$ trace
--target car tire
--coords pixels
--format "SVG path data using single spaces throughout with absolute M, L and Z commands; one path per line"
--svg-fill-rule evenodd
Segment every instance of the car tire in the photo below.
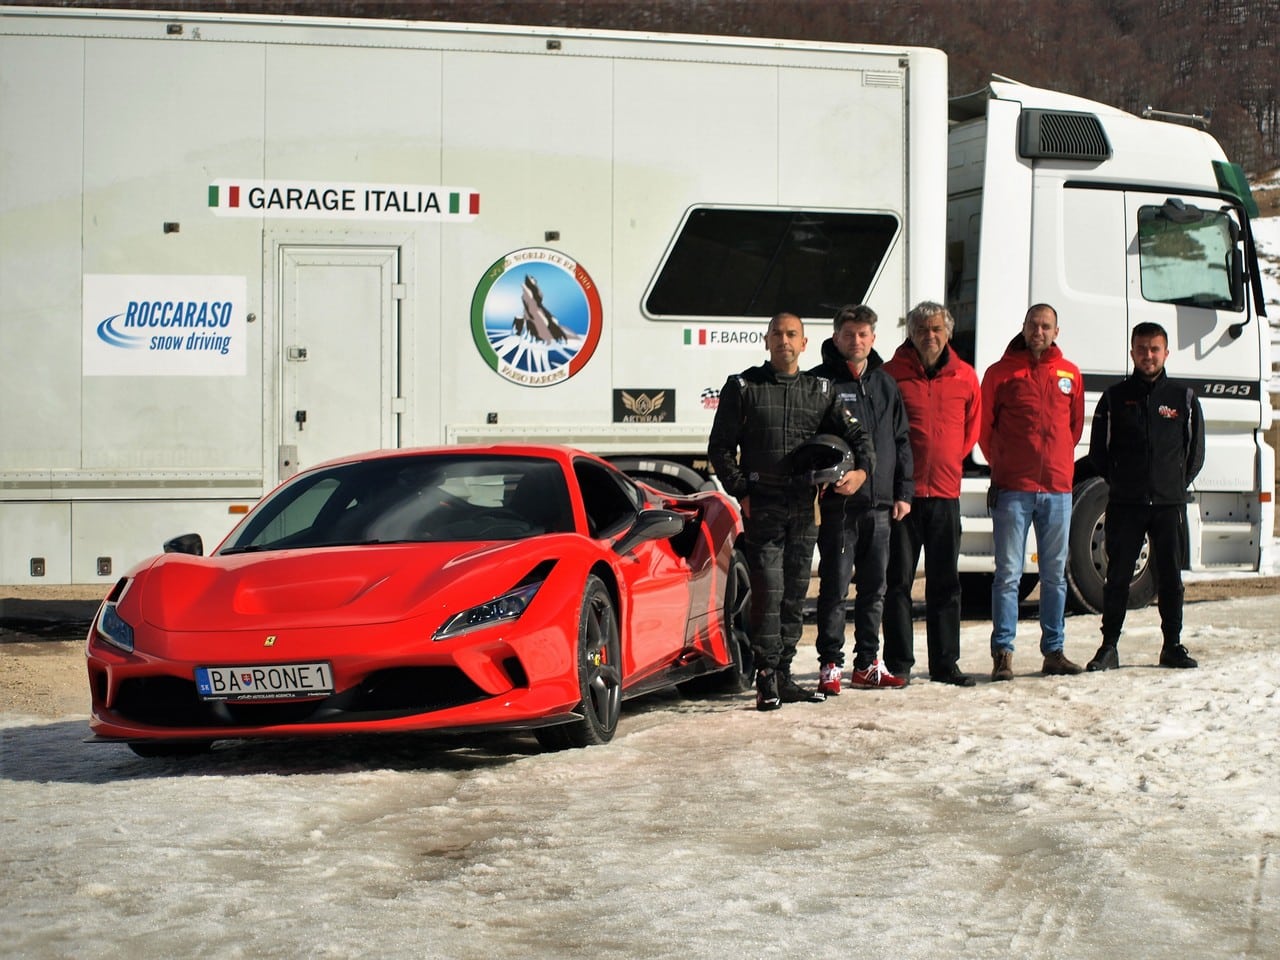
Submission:
M 748 630 L 750 615 L 751 596 L 750 573 L 744 554 L 735 548 L 732 555 L 726 581 L 724 604 L 722 613 L 726 639 L 732 659 L 730 666 L 714 673 L 701 675 L 681 683 L 678 688 L 682 694 L 692 697 L 722 694 L 738 694 L 750 689 L 754 683 L 754 658 Z
M 1086 613 L 1101 613 L 1107 561 L 1105 541 L 1105 517 L 1109 488 L 1102 478 L 1093 477 L 1078 484 L 1074 487 L 1067 569 L 1068 596 L 1073 607 Z M 1156 594 L 1153 566 L 1149 562 L 1149 543 L 1144 541 L 1130 586 L 1128 609 L 1137 609 L 1149 605 Z
M 611 740 L 615 732 L 620 714 L 622 697 L 622 671 L 621 638 L 614 604 L 608 588 L 596 575 L 589 575 L 584 586 L 577 646 L 577 669 L 581 700 L 577 710 L 582 719 L 570 723 L 539 729 L 534 733 L 544 749 L 556 750 L 605 744 Z

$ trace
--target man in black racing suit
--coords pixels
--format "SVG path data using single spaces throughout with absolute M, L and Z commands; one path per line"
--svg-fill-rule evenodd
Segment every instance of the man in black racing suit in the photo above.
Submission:
M 783 703 L 822 698 L 801 688 L 791 676 L 791 665 L 802 630 L 803 602 L 809 585 L 816 535 L 814 486 L 797 480 L 792 454 L 817 433 L 829 433 L 844 439 L 854 454 L 854 467 L 834 488 L 840 495 L 851 495 L 864 483 L 875 465 L 871 438 L 843 405 L 828 380 L 799 372 L 799 357 L 807 343 L 801 318 L 784 312 L 772 318 L 765 337 L 770 360 L 729 378 L 722 389 L 708 444 L 709 459 L 725 490 L 740 501 L 744 523 L 743 550 L 750 570 L 752 590 L 750 635 L 757 666 L 757 709 L 774 710 Z

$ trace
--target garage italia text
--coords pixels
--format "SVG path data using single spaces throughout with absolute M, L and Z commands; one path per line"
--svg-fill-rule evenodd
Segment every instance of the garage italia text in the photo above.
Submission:
M 246 192 L 247 204 L 250 209 L 291 211 L 442 213 L 441 200 L 434 191 L 382 189 L 371 188 L 358 191 L 350 188 L 338 189 L 269 188 L 253 187 Z
M 159 328 L 169 332 L 151 337 L 148 346 L 151 351 L 178 350 L 215 352 L 225 356 L 229 353 L 232 340 L 231 335 L 217 332 L 230 326 L 234 305 L 229 301 L 129 301 L 122 324 L 127 328 Z

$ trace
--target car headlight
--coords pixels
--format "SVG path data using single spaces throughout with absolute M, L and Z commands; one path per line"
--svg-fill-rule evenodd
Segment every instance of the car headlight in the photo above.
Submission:
M 117 612 L 117 601 L 109 598 L 101 606 L 95 621 L 95 632 L 101 639 L 127 653 L 132 653 L 134 649 L 134 630 Z
M 463 611 L 448 619 L 435 633 L 433 639 L 439 641 L 498 623 L 518 619 L 523 613 L 543 583 L 538 582 L 520 586 L 501 596 Z

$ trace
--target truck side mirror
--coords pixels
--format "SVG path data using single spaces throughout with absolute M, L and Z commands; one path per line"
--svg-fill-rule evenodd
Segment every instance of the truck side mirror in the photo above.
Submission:
M 1245 285 L 1242 254 L 1238 246 L 1233 246 L 1228 256 L 1229 280 L 1232 299 L 1232 309 L 1238 312 L 1245 309 Z
M 1189 206 L 1182 200 L 1178 198 L 1167 198 L 1161 208 L 1160 213 L 1163 218 L 1175 224 L 1186 224 L 1197 223 L 1203 220 L 1205 214 L 1203 210 L 1193 205 Z

